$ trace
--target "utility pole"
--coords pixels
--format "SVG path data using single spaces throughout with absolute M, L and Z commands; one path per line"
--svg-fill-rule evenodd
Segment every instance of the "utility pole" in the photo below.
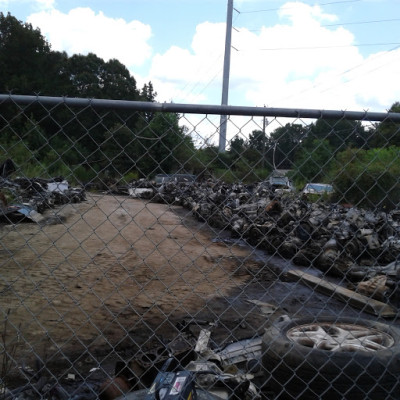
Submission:
M 263 132 L 262 141 L 263 145 L 262 148 L 262 167 L 264 170 L 265 166 L 265 157 L 266 139 L 266 118 L 267 117 L 263 116 L 263 127 L 262 134 Z M 265 105 L 264 106 L 265 108 Z
M 227 13 L 226 32 L 225 49 L 224 62 L 223 75 L 223 79 L 222 98 L 221 105 L 228 105 L 229 80 L 230 68 L 231 44 L 232 27 L 233 7 L 233 0 L 228 0 Z M 220 124 L 219 147 L 219 152 L 224 154 L 226 146 L 227 117 L 226 115 L 221 115 Z

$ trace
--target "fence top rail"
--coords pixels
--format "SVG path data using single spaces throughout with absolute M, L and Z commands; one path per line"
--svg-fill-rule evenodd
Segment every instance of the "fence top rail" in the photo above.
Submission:
M 370 121 L 380 121 L 389 120 L 393 122 L 400 122 L 400 113 L 338 110 L 330 110 L 283 108 L 257 107 L 208 105 L 192 104 L 164 103 L 133 101 L 104 99 L 36 96 L 5 94 L 0 94 L 0 103 L 13 103 L 21 105 L 30 105 L 36 103 L 48 106 L 56 106 L 62 104 L 72 107 L 87 107 L 131 111 L 162 112 L 170 112 L 186 114 L 204 114 L 227 115 L 255 116 L 276 117 L 321 119 L 340 119 Z

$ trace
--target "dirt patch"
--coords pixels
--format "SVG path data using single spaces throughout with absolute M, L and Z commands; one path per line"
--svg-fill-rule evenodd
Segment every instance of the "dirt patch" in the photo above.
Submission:
M 72 354 L 86 360 L 101 350 L 102 354 L 108 354 L 117 348 L 148 345 L 157 334 L 172 337 L 176 334 L 176 322 L 188 316 L 225 322 L 224 330 L 237 338 L 249 315 L 241 312 L 230 299 L 233 293 L 238 293 L 253 274 L 260 270 L 260 264 L 251 259 L 249 250 L 243 247 L 212 241 L 212 233 L 203 225 L 193 220 L 178 207 L 151 203 L 125 197 L 102 195 L 89 195 L 87 202 L 66 205 L 61 208 L 48 211 L 42 224 L 28 223 L 0 226 L 0 251 L 2 255 L 0 289 L 1 302 L 4 310 L 10 309 L 8 339 L 18 336 L 18 353 L 20 357 L 30 358 L 35 354 L 50 361 L 69 360 Z M 257 315 L 246 328 L 261 329 Z

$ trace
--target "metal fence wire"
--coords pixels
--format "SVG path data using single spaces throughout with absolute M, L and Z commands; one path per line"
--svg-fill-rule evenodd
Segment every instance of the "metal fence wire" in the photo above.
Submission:
M 0 95 L 0 306 L 0 398 L 9 399 L 196 399 L 400 399 L 399 257 L 400 249 L 400 114 L 359 112 L 146 103 L 125 101 L 18 96 Z M 219 144 L 221 114 L 227 117 L 227 141 Z

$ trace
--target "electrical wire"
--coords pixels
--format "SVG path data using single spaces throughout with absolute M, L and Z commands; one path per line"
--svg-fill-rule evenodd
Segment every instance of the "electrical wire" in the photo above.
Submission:
M 213 61 L 208 69 L 198 78 L 196 82 L 192 84 L 191 82 L 186 83 L 186 84 L 182 90 L 183 92 L 190 84 L 190 90 L 181 96 L 183 100 L 187 99 L 190 95 L 194 96 L 198 96 L 202 94 L 216 79 L 222 72 L 223 68 L 218 67 L 218 69 L 211 78 L 204 85 L 197 93 L 194 93 L 195 89 L 204 81 L 203 77 L 210 75 L 211 69 L 216 70 L 214 66 L 220 65 L 219 63 L 222 58 L 224 53 L 220 53 Z M 235 16 L 232 25 L 236 22 L 239 16 L 239 11 L 234 8 L 237 13 Z
M 182 90 L 182 92 L 184 91 L 186 92 L 181 94 L 180 98 L 184 101 L 190 96 L 194 96 L 195 97 L 201 95 L 204 91 L 216 78 L 222 71 L 222 67 L 218 67 L 218 72 L 213 75 L 211 79 L 205 78 L 210 76 L 210 72 L 215 71 L 215 67 L 221 65 L 220 60 L 222 59 L 223 55 L 221 52 L 210 64 L 206 70 L 203 69 L 203 73 L 195 82 L 191 81 L 186 83 L 186 84 Z M 206 82 L 204 85 L 199 91 L 195 92 L 195 91 L 205 80 Z M 188 90 L 184 89 L 188 88 Z M 199 76 L 198 74 L 195 75 Z
M 378 23 L 397 22 L 400 21 L 400 18 L 394 18 L 392 19 L 385 19 L 377 20 L 363 21 L 347 22 L 331 24 L 325 24 L 319 25 L 322 27 L 334 27 L 338 26 L 357 25 L 369 24 Z M 246 29 L 247 31 L 252 32 L 259 32 L 263 29 L 261 28 L 257 28 L 259 29 Z M 240 33 L 241 31 L 237 28 L 235 28 L 236 31 Z
M 268 12 L 280 10 L 286 10 L 295 8 L 297 7 L 281 7 L 277 8 L 265 9 L 246 11 L 242 11 L 235 9 L 238 13 L 242 14 L 246 14 L 264 12 Z M 345 3 L 350 3 L 359 2 L 362 0 L 343 0 L 339 1 L 330 2 L 322 3 L 317 3 L 313 5 L 316 5 L 321 6 L 338 4 Z
M 357 47 L 371 47 L 375 46 L 396 45 L 400 44 L 400 43 L 396 42 L 384 42 L 382 43 L 369 43 L 346 45 L 317 46 L 286 47 L 271 48 L 251 49 L 250 51 L 265 51 L 300 50 L 327 49 L 334 48 Z M 400 21 L 400 18 L 386 19 L 349 22 L 330 24 L 326 24 L 320 26 L 322 27 L 331 27 L 349 25 L 371 24 L 374 23 L 383 23 Z M 277 8 L 264 10 L 246 11 L 242 11 L 236 10 L 238 14 L 236 15 L 242 14 L 259 12 L 268 11 L 273 11 L 290 8 L 296 8 L 293 7 L 282 8 Z M 341 0 L 339 1 L 320 3 L 316 5 L 327 5 L 347 3 L 357 2 L 362 0 Z M 246 29 L 250 32 L 257 32 L 261 31 L 261 29 Z M 240 51 L 247 51 L 249 50 L 243 49 L 239 49 L 235 48 L 235 50 Z M 242 32 L 236 28 L 235 29 L 238 33 Z
M 400 48 L 400 45 L 398 45 L 389 50 L 385 53 L 381 53 L 369 59 L 365 63 L 365 61 L 345 70 L 338 73 L 330 80 L 344 76 L 349 73 L 361 67 L 365 67 L 366 63 L 370 62 L 375 61 L 379 58 L 386 56 L 391 53 Z M 325 83 L 320 83 L 296 93 L 296 96 L 304 94 L 313 90 L 317 89 Z M 339 86 L 335 82 L 335 84 L 323 89 L 318 92 L 323 93 Z M 284 97 L 275 101 L 281 101 L 290 99 L 294 97 L 292 94 L 288 96 Z M 388 64 L 385 64 L 368 71 L 368 73 L 374 72 L 376 70 L 381 68 Z M 354 80 L 356 77 L 347 79 L 347 81 L 340 84 L 342 85 L 346 84 Z M 366 75 L 364 73 L 362 76 Z M 360 76 L 358 74 L 357 78 Z
M 264 51 L 281 51 L 304 50 L 317 50 L 324 49 L 341 48 L 356 47 L 379 46 L 396 45 L 400 45 L 400 42 L 384 42 L 382 43 L 376 43 L 356 44 L 342 45 L 320 46 L 309 46 L 287 47 L 268 48 L 252 49 L 235 49 L 241 52 Z
M 208 82 L 202 89 L 201 91 L 196 94 L 199 95 L 203 93 L 208 87 L 218 76 L 222 74 L 223 68 L 220 68 L 218 71 Z
M 345 85 L 352 81 L 361 77 L 362 76 L 368 75 L 388 65 L 388 63 L 385 63 L 381 65 L 364 72 L 360 75 L 355 76 L 352 78 L 346 80 L 346 82 L 344 82 L 340 85 Z M 387 55 L 391 52 L 400 48 L 400 45 L 393 48 L 393 49 L 386 53 L 382 54 L 382 56 Z M 335 85 L 327 88 L 322 91 L 319 93 L 323 93 L 328 91 L 335 87 L 336 89 L 337 85 Z M 344 73 L 346 73 L 350 72 L 357 68 L 359 68 L 366 65 L 364 64 L 366 63 L 362 64 L 361 64 L 356 67 L 349 70 Z M 394 60 L 390 61 L 393 62 L 393 61 Z
M 215 72 L 215 66 L 218 65 L 222 58 L 224 53 L 220 53 L 212 63 L 210 63 L 210 66 L 204 74 L 192 85 L 190 90 L 185 94 L 182 97 L 183 100 L 188 98 L 189 95 L 197 96 L 201 95 L 217 78 L 223 70 L 223 68 L 219 66 L 217 71 L 204 85 L 197 93 L 193 93 L 203 80 L 204 75 L 209 75 L 209 71 L 210 73 L 212 68 Z M 239 12 L 235 7 L 234 9 L 237 13 L 234 18 L 232 25 L 236 22 L 239 16 Z M 190 85 L 189 81 L 185 86 L 183 90 L 184 90 Z
M 365 43 L 349 45 L 314 46 L 288 47 L 284 47 L 253 49 L 247 49 L 237 50 L 242 52 L 255 51 L 273 51 L 314 50 L 338 48 L 355 47 L 380 46 L 395 46 L 384 53 L 380 53 L 359 64 L 347 69 L 344 71 L 337 74 L 332 78 L 346 76 L 351 72 L 360 68 L 365 68 L 366 64 L 373 61 L 375 62 L 377 58 L 387 55 L 400 48 L 400 42 L 381 42 L 379 43 Z M 359 25 L 368 24 L 387 23 L 400 21 L 400 18 L 385 18 L 387 19 L 382 19 L 359 21 L 354 21 L 339 23 L 321 25 L 321 27 L 331 27 L 349 25 Z M 319 93 L 326 92 L 338 87 L 337 83 L 333 85 L 332 84 L 324 88 L 326 81 L 312 86 L 300 92 L 296 93 L 296 96 L 320 88 Z M 339 83 L 341 85 L 347 84 L 350 82 L 362 76 L 368 75 L 381 68 L 385 67 L 388 63 L 384 63 L 371 69 L 361 72 L 361 74 L 355 74 L 346 79 L 346 82 Z M 294 7 L 279 7 L 281 8 L 276 8 L 248 11 L 242 11 L 236 10 L 241 14 L 250 14 L 252 13 L 273 11 L 296 8 Z M 315 5 L 329 5 L 349 3 L 354 3 L 361 0 L 347 0 L 345 1 L 335 1 L 320 3 Z M 278 101 L 286 100 L 295 97 L 292 95 L 287 96 L 287 97 L 279 99 Z M 256 32 L 260 30 L 249 30 L 249 32 Z
M 331 27 L 347 25 L 357 25 L 368 24 L 385 22 L 395 22 L 400 21 L 400 18 L 394 18 L 392 19 L 383 19 L 377 20 L 363 21 L 347 22 L 332 24 L 324 24 L 320 26 L 322 27 Z

